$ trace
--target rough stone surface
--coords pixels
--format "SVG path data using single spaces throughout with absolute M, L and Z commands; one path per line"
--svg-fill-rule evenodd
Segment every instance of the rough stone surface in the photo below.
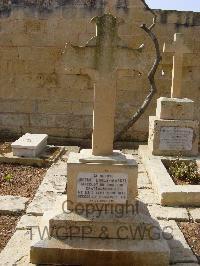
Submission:
M 0 134 L 5 135 L 21 134 L 29 131 L 39 133 L 45 132 L 51 136 L 62 137 L 67 137 L 71 139 L 89 138 L 91 134 L 92 122 L 92 108 L 93 92 L 90 79 L 85 75 L 76 72 L 71 69 L 71 74 L 65 74 L 59 59 L 66 42 L 83 44 L 95 34 L 95 25 L 89 23 L 90 19 L 107 11 L 125 20 L 125 24 L 119 26 L 119 35 L 133 48 L 139 47 L 145 38 L 145 75 L 140 75 L 136 72 L 132 71 L 123 76 L 116 79 L 118 93 L 117 98 L 116 130 L 122 129 L 136 109 L 145 98 L 149 84 L 146 75 L 155 56 L 155 50 L 145 33 L 137 26 L 143 23 L 149 25 L 152 21 L 152 15 L 141 7 L 141 1 L 130 0 L 98 1 L 75 0 L 73 1 L 48 1 L 34 1 L 34 7 L 30 5 L 31 1 L 12 1 L 12 12 L 8 9 L 2 11 L 0 36 L 1 60 L 1 70 L 0 81 L 1 87 L 0 96 L 1 100 L 0 113 Z M 156 28 L 156 34 L 161 45 L 165 42 L 171 41 L 176 27 L 183 28 L 186 43 L 191 49 L 191 54 L 185 54 L 183 74 L 183 96 L 195 100 L 195 117 L 200 120 L 199 74 L 200 64 L 199 59 L 200 45 L 199 28 L 200 24 L 199 13 L 191 12 L 163 11 L 157 11 L 158 17 Z M 161 66 L 156 76 L 156 83 L 158 88 L 157 97 L 164 96 L 169 97 L 171 83 L 172 55 L 163 54 L 162 67 L 166 75 L 161 76 Z M 142 141 L 148 138 L 148 116 L 155 114 L 156 101 L 152 101 L 146 113 L 140 118 L 140 122 L 135 124 L 124 138 L 128 140 L 132 139 Z M 41 5 L 47 7 L 41 10 Z M 9 1 L 1 1 L 5 4 Z
M 30 261 L 29 257 L 29 253 L 31 241 L 30 236 L 30 230 L 17 230 L 9 241 L 6 247 L 0 254 L 0 257 L 1 265 L 6 266 L 15 265 L 19 265 L 23 266 L 24 265 L 28 265 L 29 261 Z
M 9 195 L 7 196 L 0 196 L 0 212 L 1 214 L 18 213 L 25 211 L 26 205 L 29 199 L 24 197 L 17 196 L 13 196 Z
M 59 160 L 59 161 L 51 166 L 48 170 L 33 200 L 29 205 L 27 209 L 27 214 L 38 215 L 43 215 L 44 212 L 51 209 L 52 205 L 55 201 L 57 196 L 57 193 L 61 193 L 65 192 L 66 188 L 67 178 L 67 165 L 65 161 L 63 161 Z
M 43 212 L 50 210 L 52 207 L 52 205 L 56 200 L 57 193 L 53 191 L 43 191 L 45 192 L 38 191 L 35 196 L 33 200 L 29 205 L 26 211 L 27 214 L 32 215 L 41 216 L 45 213 Z
M 195 208 L 193 209 L 189 209 L 189 212 L 192 218 L 195 222 L 200 222 L 200 208 Z
M 189 219 L 188 213 L 186 209 L 186 208 L 169 207 L 165 207 L 158 205 L 151 205 L 153 206 L 148 206 L 148 210 L 149 210 L 151 216 L 154 217 L 155 217 L 160 220 L 169 220 L 184 221 L 188 221 Z
M 38 190 L 38 192 L 51 191 L 59 193 L 64 193 L 65 191 L 67 180 L 67 166 L 66 162 L 59 160 L 61 161 L 59 161 L 51 166 L 48 170 Z
M 159 221 L 159 223 L 162 229 L 166 232 L 167 232 L 166 236 L 166 240 L 168 237 L 168 244 L 170 248 L 170 262 L 171 264 L 180 263 L 193 263 L 191 262 L 197 263 L 197 259 L 195 255 L 193 253 L 186 241 L 183 234 L 182 233 L 175 221 Z
M 80 215 L 74 212 L 67 213 L 63 213 L 53 217 L 49 222 L 49 231 L 51 232 L 51 236 L 61 239 L 65 239 L 73 237 L 78 237 L 82 238 L 84 233 L 85 238 L 101 238 L 102 234 L 102 228 L 106 228 L 106 234 L 108 239 L 118 239 L 122 240 L 127 239 L 141 240 L 146 239 L 153 239 L 153 227 L 160 227 L 157 221 L 149 216 L 141 213 L 137 214 L 137 213 L 131 211 L 120 216 L 116 212 L 110 213 L 100 213 L 97 211 L 90 214 L 86 211 Z M 145 226 L 145 233 L 140 235 L 137 230 L 143 226 Z M 86 228 L 88 229 L 86 233 Z
M 157 99 L 157 104 L 156 115 L 159 119 L 170 120 L 193 120 L 194 118 L 194 101 L 188 99 L 172 98 L 160 97 L 162 98 Z
M 144 188 L 150 189 L 152 186 L 149 179 L 147 173 L 145 172 L 141 172 L 143 173 L 138 173 L 138 177 L 137 184 L 138 189 L 146 189 Z
M 144 203 L 150 205 L 155 204 L 159 204 L 158 196 L 155 193 L 152 189 L 138 189 L 138 199 L 142 201 Z
M 17 224 L 16 229 L 19 230 L 27 230 L 33 228 L 31 227 L 39 226 L 39 225 L 41 218 L 40 216 L 27 215 L 23 215 Z
M 53 238 L 50 240 L 41 241 L 31 246 L 30 258 L 32 263 L 62 263 L 89 266 L 97 265 L 98 266 L 103 265 L 108 266 L 114 266 L 123 265 L 128 266 L 132 264 L 145 266 L 147 261 L 149 266 L 157 266 L 159 261 L 159 265 L 166 266 L 169 264 L 169 251 L 168 246 L 165 241 L 161 240 L 153 241 L 155 240 L 145 240 L 141 241 L 133 240 L 120 241 L 113 239 L 95 239 L 87 238 L 83 239 L 79 238 L 74 238 L 62 241 Z

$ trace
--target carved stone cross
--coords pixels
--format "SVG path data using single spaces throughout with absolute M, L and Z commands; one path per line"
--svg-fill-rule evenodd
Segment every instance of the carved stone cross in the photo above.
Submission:
M 173 60 L 172 80 L 171 97 L 174 98 L 181 98 L 182 81 L 183 61 L 184 54 L 189 53 L 190 53 L 190 51 L 184 44 L 184 37 L 182 33 L 176 33 L 174 36 L 174 40 L 173 44 L 164 44 L 163 52 L 174 53 Z
M 110 14 L 105 14 L 102 16 L 93 18 L 91 21 L 96 23 L 96 36 L 89 40 L 84 47 L 67 44 L 63 59 L 66 72 L 70 73 L 78 70 L 79 73 L 89 75 L 94 84 L 94 98 L 93 121 L 92 155 L 101 156 L 113 155 L 114 126 L 116 101 L 116 82 L 118 70 L 133 69 L 134 66 L 139 64 L 139 57 L 140 49 L 134 49 L 127 47 L 119 37 L 118 34 L 118 25 L 123 21 L 114 17 Z

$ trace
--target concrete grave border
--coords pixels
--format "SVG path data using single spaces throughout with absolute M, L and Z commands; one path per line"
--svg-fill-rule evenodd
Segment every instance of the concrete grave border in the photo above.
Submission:
M 140 145 L 138 152 L 151 180 L 154 191 L 158 194 L 159 203 L 164 206 L 200 206 L 200 185 L 175 185 L 175 184 L 168 173 L 162 161 L 163 160 L 171 160 L 175 157 L 167 156 L 156 156 L 152 155 L 150 151 L 146 145 Z M 200 155 L 196 157 L 183 157 L 184 159 L 189 160 L 195 159 L 199 165 L 200 161 Z

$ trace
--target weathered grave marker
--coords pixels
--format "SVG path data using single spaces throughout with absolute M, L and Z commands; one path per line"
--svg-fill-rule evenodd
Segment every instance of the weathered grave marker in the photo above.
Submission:
M 172 45 L 165 44 L 163 51 L 166 52 L 174 52 L 173 61 L 172 81 L 171 94 L 171 98 L 162 97 L 157 100 L 156 116 L 151 116 L 149 126 L 149 147 L 154 155 L 180 155 L 193 156 L 198 154 L 199 126 L 199 122 L 194 120 L 194 101 L 186 98 L 182 99 L 181 97 L 182 93 L 182 80 L 183 60 L 184 54 L 190 52 L 188 48 L 184 45 L 184 41 L 183 34 L 177 32 L 174 36 L 174 41 Z
M 120 20 L 108 14 L 92 19 L 97 25 L 97 34 L 83 47 L 68 45 L 63 59 L 66 72 L 77 71 L 89 75 L 94 84 L 94 101 L 92 150 L 83 150 L 79 153 L 71 153 L 68 160 L 67 207 L 69 213 L 63 213 L 50 220 L 49 227 L 53 239 L 38 242 L 31 247 L 31 263 L 61 263 L 81 265 L 107 265 L 112 266 L 122 265 L 127 266 L 133 264 L 146 265 L 145 253 L 154 266 L 158 260 L 163 265 L 168 265 L 169 259 L 169 249 L 166 242 L 162 239 L 155 243 L 151 237 L 145 236 L 138 247 L 138 240 L 132 240 L 128 233 L 127 241 L 123 242 L 119 232 L 121 226 L 132 225 L 136 230 L 137 226 L 146 226 L 147 230 L 154 225 L 154 221 L 149 217 L 135 213 L 137 190 L 137 184 L 138 166 L 132 155 L 126 155 L 118 151 L 113 151 L 114 125 L 116 98 L 116 77 L 118 69 L 129 69 L 139 63 L 138 55 L 140 50 L 129 49 L 118 36 L 117 31 Z M 115 209 L 119 206 L 122 210 L 122 217 L 117 217 Z M 81 235 L 87 226 L 88 235 Z M 75 231 L 70 233 L 71 228 L 75 228 Z M 106 234 L 106 240 L 102 237 Z M 78 212 L 82 208 L 82 213 Z M 59 255 L 55 250 L 59 250 Z M 59 232 L 58 236 L 55 232 Z
M 21 137 L 17 140 L 11 144 L 12 149 L 13 153 L 14 156 L 25 157 L 36 157 L 40 155 L 44 150 L 47 145 L 47 141 L 48 135 L 44 134 L 33 134 L 27 133 Z

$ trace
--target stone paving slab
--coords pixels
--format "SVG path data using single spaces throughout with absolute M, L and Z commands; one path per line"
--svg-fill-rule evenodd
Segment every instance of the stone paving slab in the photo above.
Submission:
M 159 223 L 161 227 L 164 231 L 169 233 L 167 237 L 167 238 L 171 238 L 169 237 L 172 236 L 174 237 L 167 241 L 170 248 L 171 253 L 170 256 L 170 260 L 171 264 L 180 263 L 190 263 L 197 263 L 197 259 L 195 255 L 193 253 L 186 241 L 183 234 L 175 221 L 171 220 L 172 221 L 159 221 Z
M 153 206 L 148 206 L 148 208 L 150 215 L 160 220 L 168 220 L 185 221 L 189 221 L 189 217 L 188 212 L 186 208 L 170 207 L 164 207 L 160 205 L 151 205 Z
M 138 189 L 151 189 L 152 187 L 152 186 L 148 177 L 147 173 L 143 172 L 138 174 L 138 178 L 137 183 Z
M 52 209 L 52 205 L 55 203 L 56 199 L 57 193 L 53 191 L 43 191 L 45 192 L 38 191 L 33 200 L 28 207 L 26 211 L 27 215 L 28 214 L 39 216 L 41 216 L 45 213 L 44 212 Z
M 38 190 L 38 191 L 43 192 L 49 191 L 53 191 L 57 193 L 64 193 L 66 188 L 67 178 L 67 163 L 63 161 L 59 160 L 59 162 L 52 165 L 48 170 Z
M 57 163 L 52 165 L 48 170 L 33 200 L 29 205 L 27 209 L 27 214 L 38 215 L 43 215 L 45 211 L 51 210 L 52 209 L 52 205 L 56 200 L 57 194 L 60 193 L 60 194 L 64 193 L 66 189 L 67 179 L 67 165 L 65 161 L 63 161 L 59 160 Z
M 0 214 L 17 214 L 22 212 L 25 211 L 26 205 L 29 199 L 30 198 L 28 198 L 17 196 L 5 195 L 7 196 L 0 196 Z
M 0 265 L 5 266 L 18 265 L 22 265 L 24 266 L 29 264 L 29 256 L 31 240 L 30 237 L 30 230 L 17 230 L 9 241 L 7 245 L 0 254 Z
M 189 212 L 194 222 L 200 222 L 200 208 L 196 208 L 192 209 L 189 209 Z
M 39 216 L 27 215 L 23 215 L 19 221 L 16 227 L 17 230 L 25 230 L 30 229 L 35 226 L 39 226 L 40 221 L 41 217 Z
M 144 203 L 149 205 L 158 204 L 159 204 L 159 201 L 157 196 L 155 192 L 151 189 L 138 189 L 138 199 Z

